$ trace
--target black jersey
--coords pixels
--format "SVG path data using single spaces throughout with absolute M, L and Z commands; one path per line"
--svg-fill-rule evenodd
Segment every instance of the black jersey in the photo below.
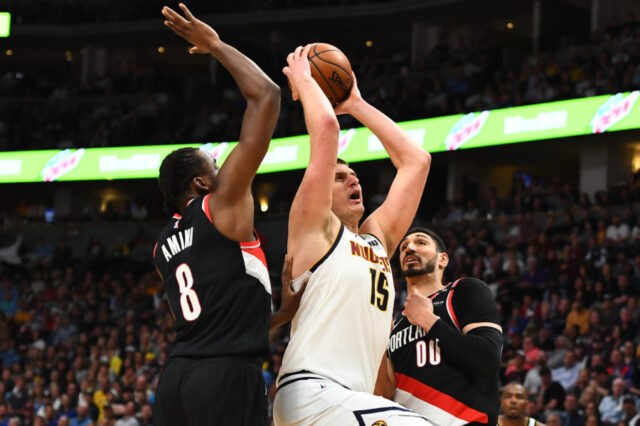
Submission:
M 496 425 L 498 416 L 499 386 L 498 374 L 492 377 L 470 374 L 448 360 L 447 354 L 440 349 L 439 339 L 431 338 L 422 328 L 412 325 L 403 314 L 394 323 L 387 352 L 394 366 L 396 381 L 396 393 L 395 400 L 439 425 L 461 425 L 471 423 Z M 476 278 L 464 278 L 448 285 L 438 292 L 431 296 L 435 314 L 448 325 L 460 331 L 468 324 L 480 322 L 489 322 L 499 324 L 500 319 L 494 299 L 487 285 Z
M 222 235 L 212 223 L 207 196 L 191 200 L 183 216 L 175 215 L 161 233 L 153 253 L 155 265 L 162 276 L 170 308 L 175 319 L 176 337 L 170 353 L 171 357 L 207 357 L 240 355 L 265 356 L 269 351 L 268 334 L 271 311 L 271 289 L 265 257 L 258 240 L 244 243 L 233 241 Z

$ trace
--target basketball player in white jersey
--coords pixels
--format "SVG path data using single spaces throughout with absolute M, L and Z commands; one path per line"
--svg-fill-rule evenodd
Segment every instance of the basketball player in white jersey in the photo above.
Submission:
M 427 425 L 429 421 L 394 402 L 372 395 L 378 370 L 386 347 L 392 321 L 394 289 L 388 254 L 393 253 L 410 225 L 419 203 L 430 167 L 430 155 L 416 144 L 389 118 L 363 100 L 355 82 L 349 98 L 333 110 L 327 98 L 311 76 L 307 46 L 298 48 L 286 58 L 288 65 L 283 71 L 291 84 L 294 100 L 301 100 L 310 137 L 310 161 L 291 207 L 289 220 L 288 251 L 294 259 L 292 272 L 294 288 L 299 280 L 310 278 L 292 324 L 291 336 L 280 371 L 274 409 L 275 425 Z M 350 114 L 366 126 L 379 138 L 398 171 L 385 202 L 359 226 L 364 210 L 361 186 L 354 171 L 337 159 L 339 128 L 336 114 Z

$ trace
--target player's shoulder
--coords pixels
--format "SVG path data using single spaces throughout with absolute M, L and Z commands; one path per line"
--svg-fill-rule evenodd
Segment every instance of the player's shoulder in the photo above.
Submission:
M 477 278 L 473 277 L 465 277 L 455 281 L 452 285 L 454 289 L 458 290 L 469 291 L 480 291 L 489 290 L 488 285 L 483 281 Z

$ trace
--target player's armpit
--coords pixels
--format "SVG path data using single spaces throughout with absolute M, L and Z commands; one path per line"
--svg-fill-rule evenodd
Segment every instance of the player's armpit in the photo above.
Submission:
M 499 371 L 503 342 L 503 335 L 492 327 L 478 327 L 472 330 L 467 334 L 462 334 L 456 329 L 442 321 L 438 319 L 429 332 L 429 337 L 438 339 L 443 356 L 447 356 L 451 362 L 467 373 L 485 376 L 495 376 Z M 474 356 L 470 357 L 471 352 Z
M 470 331 L 479 327 L 490 327 L 494 328 L 500 332 L 501 333 L 503 333 L 502 327 L 500 325 L 490 322 L 477 322 L 479 323 L 474 323 L 468 324 L 462 329 L 462 333 L 467 335 Z
M 385 353 L 381 362 L 374 390 L 374 395 L 381 396 L 390 400 L 394 400 L 396 385 L 395 374 L 392 362 Z

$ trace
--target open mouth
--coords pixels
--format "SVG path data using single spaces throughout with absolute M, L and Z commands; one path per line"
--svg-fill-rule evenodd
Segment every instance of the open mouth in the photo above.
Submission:
M 357 202 L 357 203 L 361 202 L 361 195 L 359 191 L 355 191 L 349 195 L 349 200 L 353 202 Z
M 418 264 L 419 262 L 418 258 L 416 256 L 412 255 L 408 255 L 404 260 L 404 265 L 411 265 Z

